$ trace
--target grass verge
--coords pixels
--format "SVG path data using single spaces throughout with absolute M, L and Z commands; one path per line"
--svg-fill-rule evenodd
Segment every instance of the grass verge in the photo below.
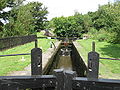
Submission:
M 107 78 L 116 79 L 120 79 L 120 61 L 116 60 L 104 60 L 100 59 L 100 65 L 99 74 L 101 78 Z M 94 40 L 96 43 L 96 53 L 97 51 L 100 55 L 100 57 L 113 58 L 120 58 L 120 44 L 112 44 L 105 42 L 99 42 L 95 40 Z M 82 52 L 80 53 L 85 60 L 86 62 L 87 60 L 87 56 L 89 51 L 90 53 L 91 49 L 92 46 L 91 45 L 93 40 L 89 39 L 87 40 L 78 40 L 79 45 L 80 43 L 81 49 L 78 51 Z
M 19 71 L 23 70 L 26 66 L 30 64 L 31 58 L 31 56 L 29 55 L 27 56 L 14 56 L 4 57 L 0 57 L 0 76 L 4 76 L 10 72 L 15 71 Z M 0 52 L 0 55 L 13 54 L 29 53 L 31 53 L 31 48 L 32 50 L 35 46 L 34 47 L 34 42 L 32 42 L 27 44 L 26 44 L 15 47 L 7 50 L 3 51 Z M 50 41 L 54 41 L 56 40 L 44 39 L 39 39 L 38 42 L 38 48 L 39 46 L 41 49 L 41 46 L 44 53 L 49 47 L 50 49 Z M 42 33 L 38 33 L 37 36 L 43 36 L 43 35 Z

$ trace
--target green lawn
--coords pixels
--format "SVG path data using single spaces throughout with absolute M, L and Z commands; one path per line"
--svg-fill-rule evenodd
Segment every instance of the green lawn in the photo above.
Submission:
M 0 76 L 3 76 L 9 73 L 10 72 L 14 71 L 18 71 L 23 70 L 26 66 L 30 64 L 31 58 L 31 56 L 29 55 L 27 56 L 14 56 L 4 57 L 0 57 Z M 13 48 L 3 51 L 0 52 L 0 55 L 13 54 L 29 53 L 31 53 L 31 49 L 33 49 L 35 47 L 34 42 L 33 42 L 23 45 L 18 46 L 14 48 Z M 42 48 L 40 47 L 42 47 L 43 52 L 47 50 L 50 46 L 50 41 L 54 41 L 56 40 L 43 39 L 39 39 L 38 42 L 38 47 Z M 44 36 L 40 33 L 39 32 L 37 36 Z
M 117 79 L 119 78 L 120 80 L 120 61 L 116 60 L 118 61 L 112 60 L 101 60 L 100 58 L 100 67 L 99 74 L 101 78 L 112 78 Z M 95 40 L 94 40 L 96 43 L 96 50 L 100 55 L 100 57 L 113 58 L 120 58 L 120 44 L 112 44 L 105 42 L 99 42 Z M 80 53 L 86 61 L 87 63 L 87 56 L 88 52 L 92 51 L 91 50 L 92 45 L 91 47 L 91 45 L 93 40 L 89 39 L 90 40 L 78 40 L 79 43 L 81 47 L 79 51 L 80 51 Z

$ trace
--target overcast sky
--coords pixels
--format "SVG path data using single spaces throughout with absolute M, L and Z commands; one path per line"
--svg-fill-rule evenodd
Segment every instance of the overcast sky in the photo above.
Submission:
M 75 11 L 77 11 L 84 14 L 88 12 L 89 11 L 96 11 L 98 9 L 98 5 L 108 4 L 106 3 L 111 2 L 115 0 L 25 0 L 29 2 L 32 1 L 37 1 L 42 2 L 47 8 L 48 6 L 49 15 L 48 13 L 48 18 L 49 20 L 54 17 L 65 16 L 69 16 L 73 15 Z

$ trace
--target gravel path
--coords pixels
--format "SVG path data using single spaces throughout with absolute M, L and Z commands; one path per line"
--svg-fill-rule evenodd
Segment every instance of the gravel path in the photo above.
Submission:
M 8 74 L 7 76 L 26 76 L 31 75 L 31 65 L 27 65 L 29 66 L 25 67 L 23 71 L 15 71 Z M 49 59 L 52 55 L 55 49 L 53 46 L 52 48 L 50 48 L 45 52 L 43 53 L 42 58 L 42 67 L 44 68 L 47 63 Z M 60 42 L 56 42 L 55 44 L 56 48 L 58 46 Z

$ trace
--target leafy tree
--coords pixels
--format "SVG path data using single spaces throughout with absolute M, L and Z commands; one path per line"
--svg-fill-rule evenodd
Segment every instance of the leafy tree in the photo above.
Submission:
M 105 40 L 112 43 L 120 43 L 120 36 L 119 38 L 120 34 L 120 1 L 117 1 L 113 3 L 109 3 L 105 5 L 99 6 L 99 7 L 98 11 L 94 12 L 89 12 L 88 14 L 92 19 L 94 29 L 95 27 L 97 31 L 101 31 L 101 30 L 106 33 L 105 35 L 97 35 L 101 37 L 99 38 L 102 38 L 102 36 L 106 39 L 103 40 Z
M 11 8 L 11 10 L 15 7 L 20 5 L 24 0 L 0 0 L 0 37 L 4 36 L 6 34 L 2 32 L 5 32 L 3 31 L 4 29 L 4 25 L 3 21 L 5 21 L 10 22 L 8 21 L 12 19 L 8 18 L 10 17 L 11 11 L 7 11 L 7 12 L 3 9 L 10 8 Z
M 35 21 L 34 22 L 35 26 L 35 30 L 38 30 L 36 31 L 41 30 L 42 30 L 46 28 L 45 26 L 47 25 L 45 25 L 47 21 L 47 17 L 46 17 L 48 13 L 47 8 L 48 7 L 43 7 L 43 4 L 38 2 L 31 2 L 33 3 L 29 3 L 28 6 L 31 6 L 31 12 L 33 17 Z
M 29 3 L 26 5 L 21 4 L 22 2 L 22 0 L 20 0 L 15 3 L 17 3 L 15 7 L 13 8 L 12 9 L 10 12 L 8 20 L 10 22 L 5 25 L 4 24 L 4 28 L 2 32 L 2 34 L 3 32 L 2 37 L 11 36 L 26 35 L 35 33 L 37 30 L 45 28 L 46 27 L 44 27 L 46 23 L 45 23 L 47 20 L 46 16 L 48 12 L 46 7 L 45 6 L 44 8 L 42 3 L 34 2 Z
M 26 5 L 27 6 L 21 6 L 19 9 L 18 16 L 17 14 L 17 19 L 14 24 L 14 32 L 17 32 L 13 35 L 26 35 L 31 34 L 35 32 L 34 30 L 34 26 L 35 27 L 33 23 L 34 21 L 32 14 L 29 8 L 30 8 L 30 7 Z
M 65 27 L 67 23 L 67 19 L 66 18 L 62 16 L 62 17 L 57 18 L 57 17 L 52 19 L 51 21 L 53 24 L 52 23 L 54 30 L 55 28 L 54 33 L 56 33 L 57 36 L 62 36 L 60 37 L 65 36 L 66 32 L 66 27 Z
M 58 36 L 66 37 L 64 36 L 73 37 L 80 37 L 83 33 L 87 33 L 90 28 L 92 27 L 92 23 L 91 19 L 89 15 L 83 15 L 77 12 L 75 12 L 74 16 L 65 17 L 61 16 L 63 17 L 58 17 L 57 19 L 57 17 L 52 19 L 50 22 L 53 23 L 51 25 L 53 26 L 54 30 L 54 31 L 57 35 Z
M 13 0 L 0 0 L 0 34 L 3 30 L 3 28 L 2 28 L 4 24 L 3 24 L 2 20 L 5 20 L 7 16 L 7 13 L 2 10 L 4 9 L 9 6 L 10 6 L 10 2 L 13 2 Z

